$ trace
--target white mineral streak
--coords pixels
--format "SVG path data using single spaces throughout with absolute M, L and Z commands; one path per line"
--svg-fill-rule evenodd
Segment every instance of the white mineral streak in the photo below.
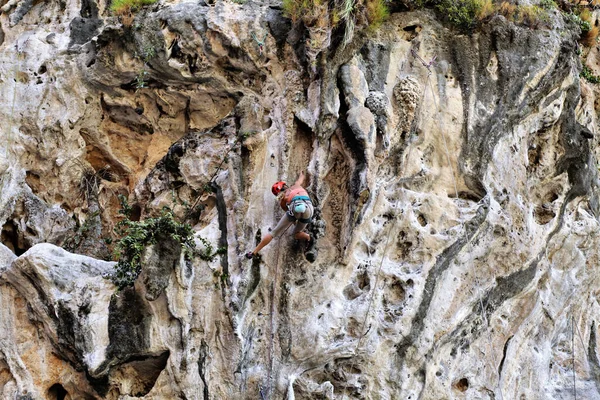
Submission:
M 554 30 L 529 30 L 497 17 L 473 36 L 458 35 L 438 24 L 430 13 L 397 13 L 339 66 L 331 83 L 317 68 L 318 53 L 332 43 L 330 33 L 313 26 L 304 37 L 280 15 L 278 2 L 165 2 L 139 13 L 128 32 L 102 2 L 0 2 L 0 219 L 3 243 L 0 247 L 0 397 L 27 399 L 83 398 L 132 399 L 504 399 L 600 399 L 599 305 L 598 136 L 584 137 L 583 129 L 597 133 L 597 89 L 579 79 L 574 44 L 558 19 Z M 227 254 L 210 261 L 181 259 L 163 274 L 164 290 L 151 302 L 144 276 L 130 289 L 118 292 L 104 276 L 115 264 L 71 253 L 53 245 L 85 234 L 82 227 L 98 208 L 107 237 L 117 220 L 118 194 L 129 194 L 143 218 L 166 205 L 182 216 L 187 208 L 174 198 L 205 207 L 193 226 L 199 251 L 227 243 Z M 308 171 L 308 189 L 318 211 L 311 233 L 317 237 L 318 259 L 309 264 L 288 232 L 263 250 L 261 262 L 242 258 L 282 217 L 269 188 L 276 180 L 294 181 L 301 170 Z M 586 63 L 597 66 L 598 48 L 593 48 Z M 302 59 L 298 43 L 313 38 Z M 427 68 L 411 52 L 436 62 Z M 212 177 L 220 193 L 205 190 Z

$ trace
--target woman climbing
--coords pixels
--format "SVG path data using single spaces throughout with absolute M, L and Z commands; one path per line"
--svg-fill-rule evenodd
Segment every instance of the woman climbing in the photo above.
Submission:
M 307 192 L 303 186 L 305 182 L 305 175 L 302 171 L 293 186 L 288 187 L 286 183 L 282 181 L 276 182 L 272 187 L 272 193 L 276 196 L 282 208 L 286 212 L 277 225 L 271 232 L 264 236 L 262 240 L 252 252 L 248 252 L 245 256 L 249 259 L 258 254 L 261 249 L 270 243 L 273 237 L 280 237 L 291 225 L 295 223 L 295 227 L 293 232 L 296 239 L 305 241 L 309 246 L 311 243 L 311 236 L 303 230 L 311 220 L 314 211 L 313 206 Z

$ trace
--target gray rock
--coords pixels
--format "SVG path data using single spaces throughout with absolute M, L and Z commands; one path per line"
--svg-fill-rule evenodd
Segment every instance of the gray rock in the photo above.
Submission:
M 340 78 L 342 85 L 342 89 L 344 96 L 345 102 L 348 108 L 359 106 L 363 106 L 369 93 L 369 89 L 364 74 L 358 66 L 358 62 L 355 57 L 350 63 L 343 65 L 340 69 Z
M 0 244 L 0 276 L 4 270 L 7 269 L 16 258 L 15 254 L 7 247 L 2 244 Z
M 349 110 L 347 114 L 347 123 L 357 139 L 365 144 L 369 144 L 373 142 L 375 135 L 375 120 L 373 115 L 369 109 L 363 106 L 357 106 Z
M 375 115 L 380 116 L 389 116 L 389 111 L 390 103 L 388 98 L 385 93 L 380 92 L 376 91 L 371 91 L 365 102 L 366 107 Z
M 12 265 L 3 272 L 2 279 L 12 285 L 27 302 L 43 328 L 44 333 L 62 355 L 76 366 L 93 371 L 105 361 L 104 351 L 108 345 L 108 306 L 111 295 L 115 288 L 104 276 L 112 271 L 114 263 L 101 261 L 84 256 L 69 253 L 61 248 L 48 244 L 40 244 L 33 247 L 24 254 L 13 261 Z

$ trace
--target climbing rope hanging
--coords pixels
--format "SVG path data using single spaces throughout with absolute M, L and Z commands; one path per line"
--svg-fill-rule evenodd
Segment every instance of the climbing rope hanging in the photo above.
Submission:
M 278 281 L 279 261 L 281 243 L 279 240 L 276 247 L 276 253 L 275 274 L 269 288 L 270 331 L 269 334 L 269 344 L 267 350 L 268 365 L 267 388 L 266 394 L 262 392 L 262 389 L 259 389 L 260 393 L 262 399 L 269 400 L 271 399 L 272 387 L 272 377 L 274 361 L 273 353 L 274 333 L 274 319 L 275 309 L 274 305 L 275 295 L 275 285 Z M 290 225 L 275 239 L 280 239 L 289 229 L 293 225 Z
M 356 356 L 358 353 L 362 340 L 368 332 L 364 332 L 367 323 L 370 315 L 375 294 L 380 278 L 383 262 L 386 257 L 391 237 L 396 237 L 394 230 L 397 225 L 394 220 L 390 234 L 388 235 L 376 274 L 376 278 L 373 287 L 370 291 L 367 310 L 361 324 L 360 333 L 358 340 L 353 352 L 350 371 L 354 369 Z M 408 164 L 413 147 L 411 145 L 411 141 L 413 130 L 411 130 L 407 143 L 408 153 L 407 152 L 406 162 L 402 167 L 398 176 L 401 177 L 404 175 L 405 171 L 404 167 Z M 418 110 L 420 110 L 424 100 L 427 86 L 426 85 L 421 94 L 418 105 Z M 394 208 L 397 209 L 399 204 L 403 197 L 404 192 L 401 192 L 401 195 L 394 204 Z M 345 386 L 342 399 L 346 399 L 347 389 Z M 385 289 L 385 283 L 382 287 L 382 291 Z M 387 184 L 383 187 L 391 186 Z
M 430 88 L 435 110 L 437 117 L 438 128 L 442 136 L 447 162 L 450 169 L 455 195 L 455 200 L 459 199 L 458 195 L 457 180 L 454 170 L 452 166 L 450 156 L 447 139 L 443 127 L 441 115 L 441 105 L 437 102 L 433 85 L 430 78 L 432 73 L 431 69 L 436 57 L 434 57 L 428 64 L 412 49 L 411 52 L 422 64 L 428 71 L 426 85 Z M 490 325 L 485 314 L 485 309 L 482 298 L 483 296 L 481 286 L 478 278 L 475 274 L 475 286 L 479 300 L 482 321 L 489 327 Z M 487 347 L 492 354 L 494 359 L 494 365 L 498 365 L 496 355 L 493 349 L 490 332 L 486 330 L 487 334 Z M 466 242 L 464 248 L 470 243 L 472 244 L 472 249 L 474 249 L 473 239 L 475 235 L 469 240 L 464 220 L 461 223 Z M 497 388 L 499 393 L 500 400 L 503 398 L 502 391 L 500 387 L 500 376 L 498 376 Z M 468 253 L 468 266 L 473 264 L 472 251 Z
M 575 328 L 575 323 L 573 315 L 571 318 L 571 330 L 572 336 L 571 334 L 572 344 L 572 356 L 573 382 L 573 386 L 574 400 L 577 400 L 576 380 L 575 361 L 575 332 L 574 334 Z
M 442 124 L 441 111 L 436 99 L 434 89 L 430 79 L 432 72 L 430 67 L 434 64 L 435 57 L 428 63 L 423 60 L 414 50 L 411 50 L 412 55 L 421 62 L 424 67 L 428 70 L 427 79 L 423 89 L 419 105 L 419 111 L 422 106 L 427 88 L 431 89 L 432 98 L 436 112 L 436 118 L 439 130 L 442 135 L 448 167 L 450 168 L 454 191 L 455 198 L 458 200 L 457 180 L 452 167 L 447 141 Z M 374 298 L 374 292 L 378 285 L 381 270 L 388 248 L 390 239 L 394 234 L 394 228 L 397 226 L 394 224 L 391 232 L 387 239 L 377 272 L 374 286 L 371 291 L 370 298 L 367 310 L 361 326 L 361 333 L 353 354 L 353 361 L 351 364 L 352 370 L 354 366 L 354 362 L 362 341 L 368 332 L 364 332 L 364 330 L 369 318 Z M 489 326 L 485 313 L 482 296 L 478 296 L 483 321 Z M 461 223 L 465 236 L 467 245 L 470 241 L 467 236 L 467 232 L 464 221 Z M 481 293 L 480 285 L 476 276 L 475 283 L 478 293 Z M 500 376 L 497 385 L 499 390 L 500 398 L 502 400 L 502 392 L 499 387 L 500 383 Z M 410 159 L 410 153 L 412 149 L 409 143 L 409 152 L 407 158 L 407 163 Z M 346 398 L 346 392 L 347 388 L 345 386 L 342 398 Z M 488 331 L 488 345 L 491 346 L 491 339 Z M 471 253 L 469 253 L 469 260 L 468 265 L 472 264 Z M 495 364 L 497 364 L 497 360 L 494 353 Z M 403 172 L 398 175 L 403 177 Z M 400 198 L 395 205 L 399 202 Z

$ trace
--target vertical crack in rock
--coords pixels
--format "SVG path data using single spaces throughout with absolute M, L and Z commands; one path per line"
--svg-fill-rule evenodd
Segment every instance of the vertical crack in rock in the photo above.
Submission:
M 364 31 L 360 31 L 355 35 L 353 40 L 345 46 L 338 46 L 335 51 L 330 53 L 330 57 L 322 56 L 319 68 L 319 72 L 322 77 L 321 84 L 320 110 L 328 110 L 326 103 L 331 98 L 337 83 L 339 70 L 341 66 L 349 61 L 366 43 L 367 37 Z M 323 113 L 319 113 L 316 131 L 318 139 L 323 142 L 331 137 L 331 135 L 335 132 L 336 120 L 332 114 Z M 345 115 L 340 109 L 340 115 Z
M 506 341 L 503 348 L 503 356 L 498 367 L 498 376 L 501 377 L 502 372 L 505 360 L 506 360 L 507 352 L 510 342 L 514 336 L 515 335 L 511 335 Z
M 202 339 L 199 351 L 198 368 L 199 373 L 201 380 L 203 383 L 203 396 L 204 400 L 209 400 L 210 396 L 208 384 L 206 378 L 206 373 L 207 361 L 209 354 L 209 349 L 208 345 L 204 339 Z
M 143 396 L 150 392 L 159 376 L 166 366 L 170 355 L 169 350 L 151 349 L 151 334 L 150 330 L 152 313 L 144 299 L 132 288 L 125 288 L 112 298 L 109 307 L 108 326 L 109 344 L 106 350 L 106 361 L 98 368 L 93 376 L 88 375 L 88 379 L 93 387 L 103 396 L 110 390 L 108 377 L 116 374 L 125 378 L 130 393 L 122 393 L 138 397 Z
M 56 309 L 58 320 L 57 329 L 58 347 L 63 355 L 69 355 L 66 357 L 77 371 L 82 371 L 85 369 L 83 360 L 84 352 L 79 346 L 84 343 L 80 325 L 79 324 L 79 319 L 75 316 L 73 314 L 64 301 L 58 300 Z
M 396 345 L 397 354 L 402 364 L 407 351 L 416 340 L 424 328 L 426 314 L 429 309 L 435 290 L 437 282 L 437 278 L 448 268 L 455 257 L 464 247 L 468 243 L 472 240 L 485 220 L 489 211 L 489 199 L 485 198 L 482 205 L 478 208 L 476 216 L 472 218 L 469 222 L 465 224 L 465 233 L 451 245 L 437 258 L 437 262 L 428 275 L 425 284 L 423 291 L 423 298 L 413 319 L 410 333 L 401 342 Z
M 260 257 L 254 257 L 252 260 L 250 274 L 250 278 L 242 304 L 240 310 L 244 308 L 247 301 L 254 293 L 260 282 L 260 264 L 261 260 Z
M 228 282 L 229 272 L 228 258 L 227 251 L 228 244 L 227 237 L 228 239 L 227 216 L 227 207 L 221 187 L 214 181 L 210 183 L 216 198 L 216 206 L 218 214 L 218 221 L 221 234 L 219 240 L 218 248 L 223 248 L 225 249 L 224 253 L 220 255 L 220 260 L 223 276 L 226 277 L 225 282 Z
M 597 356 L 596 339 L 596 334 L 595 321 L 592 322 L 590 329 L 590 335 L 588 343 L 588 362 L 590 362 L 592 379 L 598 391 L 600 391 L 600 363 Z
M 289 268 L 285 268 L 283 282 L 280 287 L 279 306 L 278 336 L 282 359 L 284 362 L 288 360 L 291 354 L 292 340 L 289 317 L 289 307 L 290 287 L 287 282 L 290 280 Z
M 592 197 L 590 200 L 594 212 L 598 214 L 597 194 L 591 191 L 594 179 L 598 174 L 596 168 L 589 168 L 595 164 L 592 160 L 591 162 L 592 155 L 587 137 L 584 136 L 584 127 L 577 122 L 575 112 L 580 96 L 580 91 L 578 86 L 573 85 L 568 89 L 565 101 L 565 110 L 562 116 L 563 125 L 561 141 L 565 149 L 565 154 L 557 161 L 556 175 L 567 172 L 571 187 L 565 199 L 564 206 L 576 197 L 586 195 L 590 193 Z M 560 213 L 564 213 L 563 209 Z

